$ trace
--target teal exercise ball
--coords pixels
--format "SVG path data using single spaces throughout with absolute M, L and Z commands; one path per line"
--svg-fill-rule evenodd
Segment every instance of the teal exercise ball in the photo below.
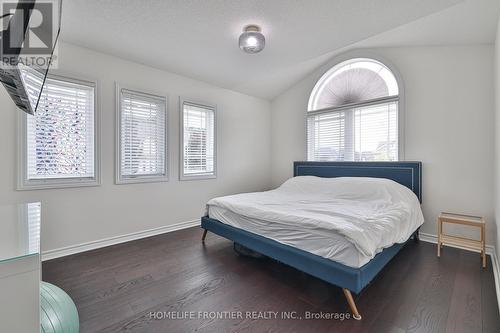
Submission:
M 67 293 L 58 287 L 49 283 L 42 281 L 40 287 L 40 301 L 41 309 L 40 313 L 41 333 L 79 333 L 79 318 L 77 309 L 74 303 Z

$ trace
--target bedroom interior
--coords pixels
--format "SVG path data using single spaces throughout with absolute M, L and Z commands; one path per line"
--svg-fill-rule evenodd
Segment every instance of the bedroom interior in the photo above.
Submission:
M 500 166 L 500 3 L 496 0 L 265 1 L 49 0 L 1 0 L 2 20 L 0 71 L 1 140 L 0 193 L 0 332 L 345 332 L 500 332 Z

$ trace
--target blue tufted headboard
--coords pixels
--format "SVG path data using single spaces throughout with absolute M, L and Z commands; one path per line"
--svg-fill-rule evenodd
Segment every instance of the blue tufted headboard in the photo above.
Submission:
M 397 182 L 411 189 L 417 196 L 420 202 L 422 202 L 422 162 L 410 162 L 406 161 L 396 162 L 320 162 L 296 161 L 294 164 L 294 176 L 313 176 L 333 178 L 334 177 L 363 177 L 386 178 Z

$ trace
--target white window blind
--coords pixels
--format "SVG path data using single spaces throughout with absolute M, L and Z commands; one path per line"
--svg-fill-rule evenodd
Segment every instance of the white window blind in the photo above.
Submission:
M 398 160 L 398 101 L 358 107 L 336 111 L 313 113 L 308 115 L 307 122 L 307 134 L 308 160 L 317 161 L 393 161 Z
M 120 146 L 119 181 L 135 180 L 139 181 L 166 180 L 167 176 L 167 165 L 166 161 L 167 153 L 167 129 L 166 98 L 162 97 L 133 91 L 125 89 L 120 89 Z
M 215 158 L 216 133 L 215 124 L 215 107 L 206 106 L 183 101 L 182 106 L 182 120 L 183 124 L 182 147 L 182 159 L 183 173 L 180 179 L 189 177 L 208 178 L 215 177 Z
M 339 160 L 344 160 L 345 138 L 345 112 L 335 112 L 331 113 L 327 113 L 309 116 L 307 122 L 307 136 L 308 140 L 307 144 L 308 148 L 308 160 L 316 161 Z
M 95 83 L 58 78 L 47 78 L 40 99 L 36 114 L 32 116 L 26 115 L 26 149 L 25 153 L 26 159 L 25 183 L 40 181 L 59 183 L 70 180 L 89 181 L 94 181 L 96 176 L 95 159 L 95 114 L 94 105 Z

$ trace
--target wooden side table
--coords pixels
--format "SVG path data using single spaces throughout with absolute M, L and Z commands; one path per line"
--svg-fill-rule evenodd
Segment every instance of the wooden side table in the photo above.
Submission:
M 475 251 L 480 251 L 482 262 L 482 267 L 486 268 L 485 237 L 485 221 L 483 217 L 455 214 L 442 212 L 438 218 L 438 237 L 437 256 L 440 257 L 442 245 L 446 245 L 457 246 Z M 456 236 L 448 235 L 443 233 L 443 223 L 464 225 L 480 228 L 480 240 Z

